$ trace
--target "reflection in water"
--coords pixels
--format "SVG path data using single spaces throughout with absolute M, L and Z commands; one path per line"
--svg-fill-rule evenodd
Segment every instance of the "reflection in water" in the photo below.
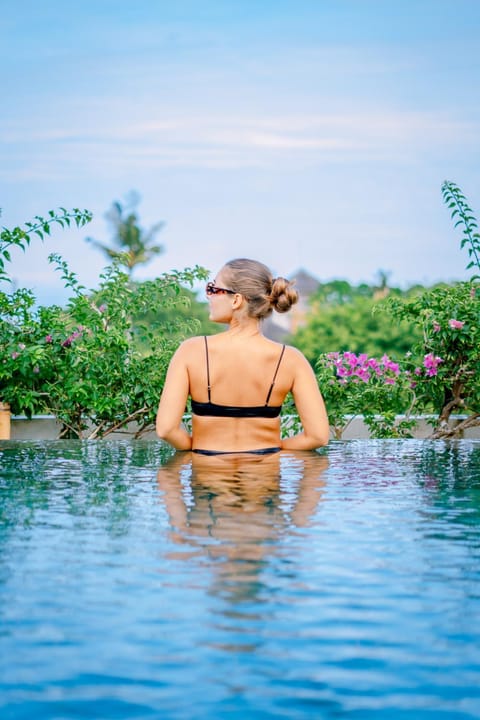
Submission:
M 192 453 L 176 453 L 158 472 L 158 481 L 170 519 L 172 540 L 182 548 L 175 556 L 188 559 L 195 555 L 202 557 L 215 569 L 215 581 L 211 593 L 228 597 L 234 602 L 255 598 L 261 586 L 261 573 L 266 561 L 278 547 L 278 539 L 285 533 L 308 524 L 320 501 L 324 484 L 323 474 L 328 466 L 328 458 L 315 452 L 289 452 L 263 456 L 231 455 L 203 456 Z

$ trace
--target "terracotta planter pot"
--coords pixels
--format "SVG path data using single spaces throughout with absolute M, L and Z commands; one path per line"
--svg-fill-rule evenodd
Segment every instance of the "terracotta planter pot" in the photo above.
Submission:
M 10 406 L 8 403 L 4 403 L 0 402 L 0 440 L 6 440 L 10 439 L 11 435 L 11 417 Z

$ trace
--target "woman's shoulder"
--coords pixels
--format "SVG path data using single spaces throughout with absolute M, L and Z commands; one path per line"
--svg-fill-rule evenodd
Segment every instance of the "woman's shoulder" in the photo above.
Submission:
M 292 369 L 299 365 L 301 365 L 305 362 L 308 362 L 302 352 L 294 346 L 284 343 L 272 340 L 268 338 L 263 338 L 265 339 L 269 357 L 281 357 L 281 364 L 288 366 Z
M 205 353 L 206 339 L 209 347 L 211 342 L 211 338 L 217 337 L 216 335 L 210 336 L 202 335 L 200 336 L 195 336 L 188 338 L 181 342 L 177 350 L 177 354 L 178 353 L 186 355 L 199 352 L 200 351 Z
M 280 353 L 284 347 L 284 355 L 292 357 L 304 357 L 302 352 L 295 347 L 291 345 L 284 343 L 268 339 L 269 344 L 276 347 Z
M 297 348 L 291 345 L 284 344 L 285 349 L 284 356 L 286 361 L 291 363 L 297 366 L 309 365 L 308 361 L 304 354 Z
M 183 353 L 187 353 L 196 350 L 201 347 L 205 348 L 205 343 L 204 336 L 193 336 L 182 341 L 178 347 L 177 352 Z

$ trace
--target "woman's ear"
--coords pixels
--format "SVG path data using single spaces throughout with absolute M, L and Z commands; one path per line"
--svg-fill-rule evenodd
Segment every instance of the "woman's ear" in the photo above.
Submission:
M 239 293 L 236 293 L 233 297 L 232 303 L 232 307 L 233 309 L 237 309 L 241 307 L 243 304 L 245 300 L 246 303 L 244 296 Z

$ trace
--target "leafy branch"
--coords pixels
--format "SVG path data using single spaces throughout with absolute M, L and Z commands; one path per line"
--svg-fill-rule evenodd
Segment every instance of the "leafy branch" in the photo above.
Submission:
M 82 227 L 92 220 L 92 213 L 87 210 L 82 210 L 75 208 L 69 211 L 62 207 L 57 211 L 50 210 L 47 217 L 43 217 L 38 215 L 34 217 L 34 222 L 26 222 L 24 227 L 17 226 L 10 230 L 2 226 L 0 233 L 0 279 L 9 281 L 5 268 L 6 262 L 11 262 L 10 249 L 13 246 L 17 247 L 24 251 L 30 244 L 32 237 L 36 235 L 43 241 L 46 235 L 50 235 L 52 226 L 56 224 L 61 226 L 62 228 L 74 226 L 78 228 Z
M 451 211 L 451 218 L 458 218 L 455 223 L 455 227 L 463 224 L 463 237 L 461 241 L 461 246 L 462 250 L 465 245 L 469 245 L 468 250 L 470 261 L 466 269 L 476 266 L 480 272 L 480 235 L 478 232 L 478 224 L 473 214 L 473 210 L 469 207 L 465 197 L 459 187 L 454 183 L 449 181 L 445 181 L 442 186 L 442 192 L 443 200 Z M 478 279 L 480 276 L 474 275 L 471 279 Z

